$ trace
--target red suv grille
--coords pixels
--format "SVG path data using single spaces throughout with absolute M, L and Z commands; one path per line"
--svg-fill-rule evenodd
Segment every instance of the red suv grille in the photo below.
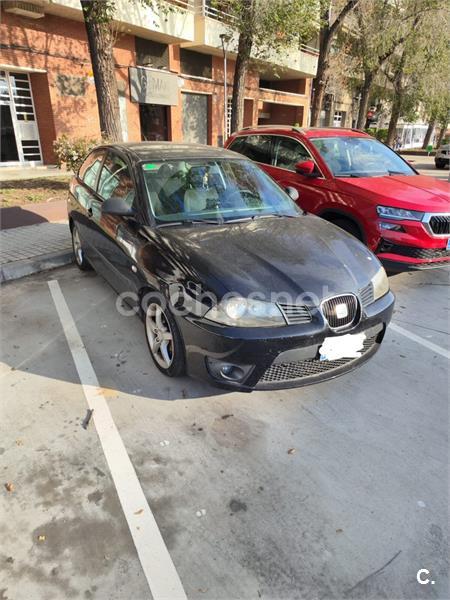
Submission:
M 450 233 L 450 215 L 440 215 L 438 216 L 432 216 L 429 221 L 430 227 L 434 234 L 439 235 L 444 235 Z

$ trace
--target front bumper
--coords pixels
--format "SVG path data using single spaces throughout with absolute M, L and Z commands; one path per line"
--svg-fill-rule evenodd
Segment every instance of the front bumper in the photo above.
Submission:
M 316 383 L 339 376 L 356 368 L 368 360 L 378 349 L 392 314 L 395 296 L 390 292 L 383 297 L 364 308 L 360 323 L 351 329 L 337 333 L 332 331 L 320 313 L 316 313 L 311 323 L 277 328 L 263 328 L 247 329 L 222 327 L 205 320 L 186 317 L 179 319 L 179 325 L 185 342 L 187 370 L 189 375 L 206 381 L 221 388 L 247 392 L 257 389 L 264 390 L 290 388 Z M 334 361 L 319 361 L 319 348 L 326 337 L 351 333 L 357 333 L 365 331 L 367 338 L 364 350 L 359 358 Z M 229 381 L 219 377 L 213 377 L 208 366 L 208 359 L 222 361 L 238 366 L 242 365 L 247 374 L 241 381 Z
M 397 221 L 382 220 L 378 223 L 391 224 L 400 227 L 400 231 L 384 229 L 380 229 L 380 235 L 375 252 L 378 258 L 388 271 L 402 271 L 431 268 L 450 265 L 450 249 L 446 249 L 450 234 L 434 235 L 428 222 L 395 220 Z

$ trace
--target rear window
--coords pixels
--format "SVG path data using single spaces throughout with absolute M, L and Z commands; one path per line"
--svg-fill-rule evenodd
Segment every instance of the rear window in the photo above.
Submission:
M 78 177 L 89 187 L 94 190 L 96 189 L 96 184 L 97 176 L 101 166 L 104 157 L 105 151 L 93 151 L 86 159 L 80 168 L 78 173 Z
M 253 161 L 265 164 L 271 164 L 272 160 L 272 155 L 271 151 L 272 147 L 272 140 L 271 136 L 265 135 L 250 135 L 246 136 L 241 136 L 235 139 L 229 147 L 229 149 L 240 153 Z

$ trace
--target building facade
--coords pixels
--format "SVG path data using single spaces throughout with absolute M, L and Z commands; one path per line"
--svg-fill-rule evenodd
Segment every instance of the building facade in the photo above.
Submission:
M 221 33 L 228 35 L 230 30 L 223 22 L 223 16 L 206 0 L 172 0 L 160 15 L 138 2 L 117 0 L 115 27 L 116 37 L 114 52 L 123 138 L 130 141 L 161 140 L 195 142 L 219 145 L 223 142 L 225 125 L 224 62 Z M 60 136 L 99 138 L 100 134 L 96 94 L 86 35 L 79 0 L 29 0 L 1 2 L 0 50 L 1 165 L 29 164 L 54 164 L 53 141 Z M 317 70 L 317 50 L 305 46 L 256 64 L 246 79 L 244 126 L 278 123 L 308 125 L 311 81 Z M 230 110 L 237 35 L 229 41 L 227 68 L 228 98 L 226 110 Z

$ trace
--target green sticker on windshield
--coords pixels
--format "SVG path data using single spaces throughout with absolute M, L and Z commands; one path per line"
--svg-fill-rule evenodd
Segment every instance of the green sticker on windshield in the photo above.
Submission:
M 154 170 L 159 168 L 159 165 L 154 163 L 147 163 L 143 165 L 143 169 L 146 170 Z

